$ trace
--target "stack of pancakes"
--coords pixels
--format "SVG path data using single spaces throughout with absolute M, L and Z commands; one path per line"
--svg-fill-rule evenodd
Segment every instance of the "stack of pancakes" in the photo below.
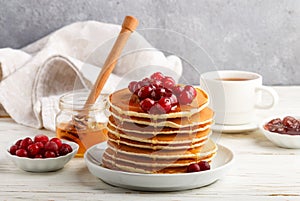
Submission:
M 216 153 L 217 147 L 215 143 L 208 138 L 211 132 L 210 128 L 213 121 L 213 111 L 207 107 L 208 103 L 208 96 L 201 88 L 196 88 L 197 96 L 190 105 L 178 106 L 168 114 L 150 114 L 146 113 L 140 108 L 138 98 L 127 89 L 123 89 L 115 92 L 109 96 L 109 101 L 111 114 L 109 118 L 108 126 L 108 147 L 105 151 L 102 158 L 103 165 L 110 169 L 141 173 L 181 173 L 186 172 L 189 164 L 205 160 L 210 162 Z

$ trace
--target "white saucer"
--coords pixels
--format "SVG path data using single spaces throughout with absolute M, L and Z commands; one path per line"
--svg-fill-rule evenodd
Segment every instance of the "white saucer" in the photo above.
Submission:
M 105 182 L 111 185 L 129 189 L 147 191 L 173 191 L 191 189 L 200 187 L 208 185 L 216 181 L 223 176 L 229 170 L 233 163 L 234 157 L 232 151 L 227 148 L 223 146 L 218 144 L 218 150 L 216 155 L 213 159 L 211 165 L 211 170 L 200 172 L 190 173 L 168 174 L 148 174 L 132 173 L 120 171 L 111 170 L 107 168 L 101 166 L 102 155 L 105 149 L 102 142 L 101 144 L 95 145 L 87 150 L 84 156 L 85 161 L 88 168 L 91 173 Z
M 225 133 L 240 133 L 252 131 L 257 129 L 258 128 L 258 124 L 256 123 L 248 123 L 250 124 L 236 125 L 228 125 L 214 124 L 211 129 L 216 132 Z

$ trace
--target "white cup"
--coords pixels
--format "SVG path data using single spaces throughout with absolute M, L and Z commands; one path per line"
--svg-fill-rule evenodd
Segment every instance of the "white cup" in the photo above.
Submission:
M 215 112 L 215 124 L 232 125 L 239 125 L 251 123 L 255 121 L 255 109 L 271 109 L 278 101 L 278 95 L 273 89 L 262 85 L 262 76 L 257 73 L 242 71 L 223 70 L 225 71 L 214 71 L 205 73 L 200 76 L 200 86 L 209 94 L 210 100 L 210 106 Z M 263 103 L 261 92 L 265 92 L 271 97 L 271 101 L 267 101 L 267 103 Z

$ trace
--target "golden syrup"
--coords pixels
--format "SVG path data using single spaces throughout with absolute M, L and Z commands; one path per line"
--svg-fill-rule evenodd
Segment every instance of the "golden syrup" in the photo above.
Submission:
M 87 149 L 96 144 L 106 141 L 108 138 L 107 134 L 108 134 L 105 124 L 101 123 L 97 123 L 92 127 L 87 126 L 85 129 L 77 129 L 73 126 L 68 123 L 62 123 L 56 126 L 56 136 L 61 139 L 72 141 L 78 144 L 79 145 L 79 149 L 76 155 L 76 157 L 83 157 L 84 154 Z

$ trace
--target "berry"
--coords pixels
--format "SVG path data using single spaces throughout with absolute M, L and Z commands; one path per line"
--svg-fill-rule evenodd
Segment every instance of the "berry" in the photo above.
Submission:
M 33 157 L 35 158 L 43 158 L 42 154 L 38 154 Z
M 143 100 L 140 102 L 140 105 L 143 111 L 145 112 L 149 112 L 151 108 L 152 108 L 155 103 L 155 101 L 149 98 L 147 98 Z
M 44 144 L 41 142 L 36 142 L 35 144 L 41 149 L 45 148 L 44 147 Z
M 145 78 L 141 81 L 143 86 L 147 86 L 150 85 L 151 81 L 151 79 L 147 78 Z
M 192 94 L 193 99 L 197 96 L 197 92 L 194 87 L 190 85 L 186 85 L 184 88 L 185 91 L 187 91 Z
M 11 153 L 9 154 L 16 155 L 16 151 L 18 150 L 19 146 L 17 145 L 12 145 L 10 148 L 9 152 Z
M 198 164 L 197 163 L 194 163 L 190 164 L 187 168 L 187 172 L 199 172 L 200 170 L 200 168 Z
M 33 143 L 32 139 L 28 137 L 24 139 L 20 142 L 20 148 L 23 149 L 27 149 L 28 146 Z
M 151 86 L 143 86 L 143 87 L 139 89 L 138 94 L 137 94 L 140 99 L 142 100 L 151 96 L 151 91 L 152 93 L 153 89 Z
M 164 88 L 159 87 L 152 91 L 151 96 L 152 99 L 156 101 L 159 100 L 160 100 L 160 98 L 166 95 L 166 89 Z
M 52 158 L 56 157 L 56 156 L 55 152 L 51 151 L 46 151 L 44 155 L 45 158 Z
M 22 141 L 22 139 L 18 140 L 15 144 L 16 145 L 19 147 Z
M 293 117 L 289 116 L 287 116 L 282 120 L 282 124 L 288 128 L 289 129 L 295 129 L 299 127 L 299 121 Z
M 166 76 L 164 79 L 162 79 L 163 86 L 167 88 L 171 88 L 170 89 L 174 87 L 175 85 L 175 80 L 171 77 Z
M 155 73 L 154 73 L 149 77 L 153 80 L 163 80 L 161 79 L 165 78 L 163 74 L 161 72 L 157 72 Z
M 192 94 L 185 90 L 180 94 L 179 99 L 179 103 L 183 105 L 185 105 L 190 104 L 193 100 Z
M 67 155 L 67 154 L 72 152 L 73 151 L 72 147 L 68 144 L 64 144 L 66 143 L 62 144 L 62 145 L 59 150 L 59 155 L 62 156 Z
M 49 151 L 55 152 L 55 154 L 58 150 L 58 146 L 55 142 L 51 141 L 49 141 L 45 144 L 44 148 L 46 152 Z
M 49 141 L 51 142 L 55 142 L 57 145 L 59 149 L 62 145 L 62 141 L 58 138 L 53 138 Z
M 174 86 L 172 89 L 172 91 L 178 98 L 179 96 L 183 91 L 184 89 L 182 86 L 176 85 L 178 86 Z
M 210 170 L 210 164 L 206 161 L 200 161 L 198 164 L 200 168 L 201 172 L 202 171 Z
M 135 92 L 134 88 L 135 90 L 135 85 L 138 83 L 135 81 L 133 81 L 129 83 L 128 88 L 130 91 L 130 92 L 134 93 Z
M 162 82 L 159 80 L 153 80 L 152 79 L 151 84 L 154 88 L 157 88 L 162 87 Z
M 40 147 L 36 144 L 30 144 L 27 148 L 29 156 L 32 156 L 33 157 L 39 153 L 40 149 Z
M 28 153 L 25 149 L 21 148 L 22 149 L 18 149 L 16 152 L 16 156 L 21 157 L 28 157 Z
M 157 104 L 159 104 L 163 109 L 163 113 L 168 113 L 171 109 L 172 106 L 170 98 L 166 97 L 162 97 L 158 102 Z
M 41 134 L 37 135 L 34 137 L 34 142 L 42 142 L 44 144 L 49 141 L 49 140 L 48 136 Z
M 178 100 L 176 96 L 177 95 L 171 94 L 171 96 L 169 98 L 171 102 L 172 107 L 173 106 L 178 104 Z

